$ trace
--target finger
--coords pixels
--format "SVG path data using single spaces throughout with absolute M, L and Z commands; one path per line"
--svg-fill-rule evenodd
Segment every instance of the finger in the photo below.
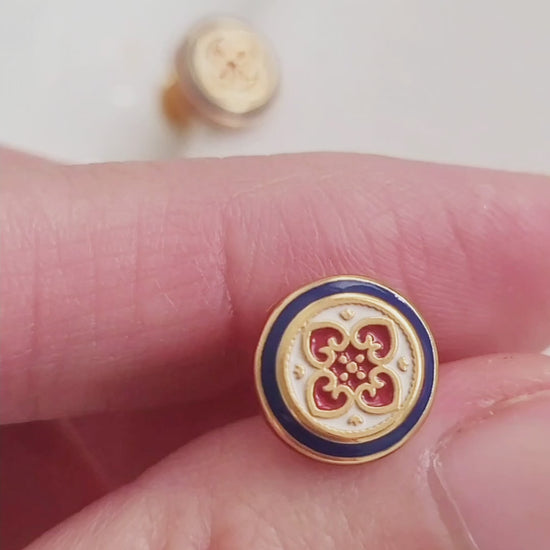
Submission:
M 546 251 L 550 235 L 550 188 L 544 178 L 424 164 L 364 156 L 324 154 L 242 159 L 190 161 L 177 163 L 60 167 L 42 172 L 4 169 L 3 231 L 4 269 L 2 280 L 3 311 L 0 419 L 5 422 L 208 397 L 228 390 L 249 376 L 253 346 L 270 306 L 299 285 L 328 274 L 359 273 L 387 282 L 416 302 L 434 330 L 443 359 L 506 349 L 529 350 L 541 348 L 550 331 L 550 257 Z
M 550 496 L 550 440 L 545 437 L 550 406 L 550 359 L 540 356 L 492 357 L 459 361 L 443 370 L 439 392 L 432 412 L 422 429 L 398 451 L 374 463 L 354 466 L 339 466 L 316 463 L 285 447 L 257 417 L 211 433 L 168 458 L 137 481 L 83 511 L 35 543 L 31 550 L 158 548 L 320 548 L 448 549 L 474 547 L 480 550 L 543 548 L 548 540 L 547 503 Z
M 2 446 L 0 461 L 0 517 L 2 550 L 18 550 L 44 532 L 105 494 L 133 480 L 154 464 L 197 436 L 220 425 L 219 415 L 208 404 L 190 405 L 143 411 L 126 411 L 87 416 L 74 420 L 55 420 L 7 425 L 0 427 L 0 439 Z M 220 404 L 226 424 L 236 419 L 235 411 L 239 406 L 239 398 Z M 196 415 L 196 407 L 200 407 L 202 414 Z
M 193 439 L 209 431 L 237 420 L 257 414 L 257 405 L 255 400 L 251 400 L 248 388 L 234 390 L 229 396 L 216 399 L 216 407 L 212 407 L 211 400 L 180 404 L 144 410 L 130 410 L 89 415 L 70 420 L 70 425 L 82 444 L 90 453 L 101 470 L 105 472 L 112 486 L 119 486 L 132 480 L 155 463 Z
M 88 450 L 81 444 L 66 421 L 53 420 L 48 422 L 32 423 L 4 426 L 0 430 L 2 449 L 0 461 L 0 477 L 1 481 L 0 502 L 1 550 L 19 550 L 47 530 L 108 492 L 110 485 Z
M 53 162 L 41 157 L 29 154 L 16 150 L 0 146 L 0 165 L 2 168 L 9 167 L 10 171 L 15 169 L 28 171 L 31 170 L 47 169 L 48 165 L 53 165 Z

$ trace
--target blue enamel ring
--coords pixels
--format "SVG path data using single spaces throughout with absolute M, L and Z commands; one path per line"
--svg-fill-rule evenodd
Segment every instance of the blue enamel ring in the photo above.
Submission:
M 255 380 L 260 401 L 269 424 L 284 441 L 303 454 L 325 462 L 349 464 L 375 460 L 399 448 L 419 427 L 430 409 L 437 380 L 437 352 L 434 340 L 425 322 L 415 308 L 394 290 L 371 280 L 357 276 L 339 276 L 321 280 L 306 286 L 289 295 L 271 314 L 262 333 L 255 357 Z

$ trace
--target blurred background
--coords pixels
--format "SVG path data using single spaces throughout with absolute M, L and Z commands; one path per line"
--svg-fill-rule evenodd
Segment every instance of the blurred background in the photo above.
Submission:
M 459 1 L 423 0 L 300 0 L 126 0 L 85 2 L 70 0 L 2 0 L 0 7 L 0 142 L 68 162 L 163 158 L 177 156 L 219 156 L 321 150 L 344 150 L 515 170 L 550 173 L 550 4 L 545 0 L 505 1 L 499 0 Z M 228 14 L 244 18 L 269 38 L 281 62 L 282 91 L 261 123 L 245 131 L 221 131 L 198 123 L 182 134 L 166 123 L 159 106 L 159 95 L 169 73 L 176 48 L 188 28 L 201 17 Z
M 486 0 L 468 1 L 432 0 L 200 0 L 47 0 L 1 0 L 0 5 L 0 143 L 70 163 L 178 157 L 245 155 L 320 150 L 365 152 L 416 159 L 550 174 L 550 3 L 546 0 Z M 179 430 L 189 412 L 173 406 L 159 411 L 126 413 L 2 428 L 2 490 L 0 504 L 4 550 L 15 550 L 57 522 L 113 488 L 133 478 L 151 464 L 195 435 Z M 175 50 L 189 27 L 202 18 L 224 14 L 242 17 L 269 39 L 280 61 L 282 79 L 281 92 L 265 116 L 254 127 L 237 131 L 214 128 L 197 120 L 182 132 L 168 123 L 161 110 L 160 95 L 172 68 Z M 24 470 L 30 474 L 23 481 L 13 473 Z

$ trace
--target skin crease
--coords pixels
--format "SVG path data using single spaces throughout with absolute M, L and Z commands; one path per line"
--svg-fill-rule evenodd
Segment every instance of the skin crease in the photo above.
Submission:
M 52 418 L 48 423 L 8 426 L 10 450 L 2 453 L 1 476 L 13 480 L 1 494 L 2 531 L 6 533 L 4 518 L 26 517 L 27 536 L 10 544 L 14 549 L 89 502 L 124 483 L 131 482 L 37 542 L 34 548 L 171 548 L 308 548 L 371 547 L 404 548 L 451 548 L 449 526 L 439 518 L 439 502 L 428 489 L 429 456 L 442 436 L 495 401 L 548 388 L 548 359 L 527 356 L 463 359 L 497 351 L 537 351 L 547 344 L 550 331 L 550 256 L 550 188 L 548 178 L 418 163 L 357 155 L 298 155 L 281 157 L 68 167 L 5 151 L 0 158 L 2 231 L 0 417 L 2 424 Z M 339 273 L 359 273 L 388 283 L 415 302 L 433 328 L 443 361 L 442 374 L 436 405 L 424 427 L 401 451 L 376 463 L 349 469 L 315 464 L 286 449 L 257 418 L 220 428 L 227 423 L 254 414 L 257 409 L 250 379 L 253 349 L 269 308 L 287 293 L 316 278 Z M 205 433 L 134 482 L 130 481 L 154 462 L 201 434 Z M 44 490 L 57 474 L 72 491 Z M 32 453 L 43 459 L 42 467 L 24 460 Z M 23 492 L 21 482 L 29 477 L 37 482 Z M 93 415 L 59 423 L 55 417 Z M 53 511 L 44 523 L 41 505 Z M 339 513 L 327 515 L 337 501 Z

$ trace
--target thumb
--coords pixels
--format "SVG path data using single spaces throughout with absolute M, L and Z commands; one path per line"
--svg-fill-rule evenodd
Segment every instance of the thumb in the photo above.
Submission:
M 547 549 L 550 542 L 550 433 L 550 391 L 542 392 L 510 399 L 493 407 L 480 417 L 454 431 L 441 443 L 433 468 L 432 491 L 439 503 L 440 514 L 455 535 L 462 530 L 474 548 L 502 550 Z
M 536 356 L 498 357 L 469 359 L 442 366 L 440 386 L 432 412 L 422 429 L 398 451 L 373 463 L 350 466 L 317 463 L 289 449 L 273 435 L 259 418 L 248 419 L 208 434 L 167 459 L 133 483 L 88 508 L 33 544 L 33 550 L 162 548 L 277 549 L 324 549 L 341 548 L 514 550 L 546 548 L 549 537 L 548 504 L 550 497 L 550 439 L 547 432 L 550 415 L 550 359 Z

